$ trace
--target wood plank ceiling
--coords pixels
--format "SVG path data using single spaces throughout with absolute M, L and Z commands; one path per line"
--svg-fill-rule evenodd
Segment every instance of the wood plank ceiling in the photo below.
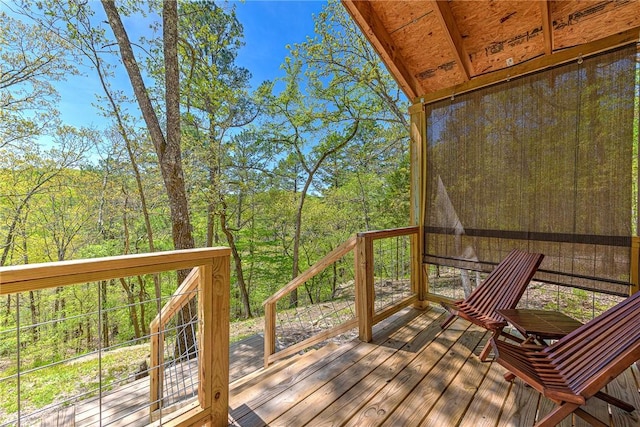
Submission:
M 640 32 L 640 0 L 576 0 L 562 1 L 540 0 L 519 1 L 497 0 L 419 0 L 415 1 L 343 0 L 343 4 L 377 51 L 408 97 L 413 100 L 431 101 L 565 62 L 638 40 Z

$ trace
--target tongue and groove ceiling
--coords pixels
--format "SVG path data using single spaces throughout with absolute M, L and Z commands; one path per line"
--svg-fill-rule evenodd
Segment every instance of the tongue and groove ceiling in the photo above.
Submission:
M 444 0 L 417 1 L 343 0 L 343 4 L 377 51 L 408 97 L 415 101 L 429 102 L 570 61 L 637 41 L 640 35 L 640 0 L 618 0 L 600 1 L 582 0 L 560 1 Z

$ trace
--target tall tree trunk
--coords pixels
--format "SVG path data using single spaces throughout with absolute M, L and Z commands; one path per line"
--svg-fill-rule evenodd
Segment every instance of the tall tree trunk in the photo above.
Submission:
M 145 282 L 142 276 L 138 275 L 137 278 L 139 288 L 138 295 L 139 304 L 140 310 L 140 321 L 142 336 L 146 336 L 149 333 L 147 325 L 146 316 L 145 303 L 148 298 L 148 294 L 146 290 Z M 154 280 L 159 286 L 159 278 L 157 274 L 153 274 Z M 159 297 L 156 301 L 159 306 L 160 304 Z
M 296 213 L 293 252 L 293 257 L 292 280 L 299 275 L 299 254 L 301 233 L 302 221 L 302 213 L 306 196 L 316 173 L 326 158 L 337 152 L 347 145 L 355 136 L 359 127 L 359 121 L 356 120 L 351 131 L 339 144 L 323 153 L 316 161 L 313 167 L 309 168 L 304 160 L 304 158 L 300 157 L 301 162 L 307 173 L 307 178 L 300 194 L 300 198 Z M 292 291 L 290 295 L 290 307 L 297 307 L 298 303 L 298 296 L 297 291 Z M 299 156 L 301 156 L 301 152 L 298 150 Z
M 221 199 L 222 210 L 220 214 L 220 220 L 221 228 L 225 235 L 229 244 L 233 256 L 236 273 L 237 284 L 239 289 L 242 303 L 244 309 L 245 317 L 249 318 L 253 317 L 251 310 L 248 292 L 247 289 L 242 268 L 242 263 L 240 255 L 237 249 L 232 231 L 227 227 L 226 207 L 227 208 L 225 201 Z
M 177 249 L 187 249 L 195 247 L 191 227 L 182 163 L 180 143 L 180 95 L 177 47 L 178 35 L 178 24 L 177 1 L 167 0 L 163 2 L 163 38 L 165 73 L 166 138 L 162 131 L 160 123 L 152 104 L 132 49 L 130 40 L 113 1 L 102 0 L 102 4 L 119 46 L 122 59 L 129 76 L 136 98 L 155 148 L 169 202 L 174 246 Z M 186 326 L 179 327 L 177 351 L 182 355 L 195 345 L 194 329 Z M 184 320 L 190 318 L 195 309 L 194 304 L 188 304 L 179 318 Z M 187 271 L 178 271 L 178 284 L 182 283 L 188 273 Z
M 166 128 L 166 140 L 162 131 L 159 120 L 153 107 L 132 49 L 130 41 L 113 1 L 103 0 L 102 3 L 110 25 L 118 42 L 123 62 L 128 73 L 138 103 L 157 154 L 170 206 L 174 247 L 178 249 L 194 248 L 194 244 L 186 194 L 180 147 L 179 75 L 177 56 L 177 1 L 163 1 L 163 27 L 165 66 L 165 96 L 167 123 Z
M 132 289 L 132 285 L 123 278 L 119 279 L 121 285 L 127 296 L 127 303 L 129 310 L 130 317 L 134 330 L 135 338 L 137 339 L 141 337 L 139 321 L 135 304 L 135 298 Z M 125 200 L 125 207 L 123 213 L 123 226 L 125 242 L 124 243 L 124 250 L 125 254 L 130 253 L 130 237 L 128 225 L 127 208 L 127 204 L 128 196 Z
M 135 305 L 135 297 L 132 291 L 131 286 L 124 278 L 120 278 L 120 283 L 127 296 L 127 303 L 129 307 L 129 312 L 130 316 L 134 329 L 135 338 L 137 339 L 141 338 L 141 331 L 140 324 L 137 312 Z

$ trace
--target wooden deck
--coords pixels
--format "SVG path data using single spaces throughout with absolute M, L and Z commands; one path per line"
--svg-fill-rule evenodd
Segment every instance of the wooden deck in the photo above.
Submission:
M 523 427 L 530 426 L 552 409 L 552 403 L 518 380 L 511 384 L 503 379 L 504 369 L 497 364 L 480 362 L 478 355 L 490 335 L 485 331 L 459 318 L 444 332 L 439 325 L 446 314 L 439 308 L 423 311 L 405 309 L 374 328 L 374 340 L 370 343 L 354 341 L 341 345 L 330 344 L 320 349 L 282 361 L 266 370 L 261 369 L 263 357 L 263 337 L 257 335 L 232 345 L 230 349 L 230 374 L 233 382 L 230 387 L 229 424 L 233 426 L 401 426 L 504 426 Z M 143 426 L 149 423 L 149 381 L 147 376 L 104 395 L 101 400 L 90 399 L 43 417 L 41 426 L 86 426 L 90 425 Z M 635 365 L 607 386 L 607 392 L 640 408 L 640 372 Z M 615 427 L 640 427 L 638 411 L 628 414 L 593 398 L 585 409 Z M 588 426 L 581 420 L 567 418 L 560 426 Z
M 375 329 L 373 343 L 352 342 L 339 347 L 332 345 L 285 362 L 257 375 L 253 375 L 232 385 L 230 393 L 230 423 L 235 426 L 411 426 L 530 426 L 551 410 L 554 404 L 518 380 L 511 384 L 503 379 L 504 369 L 497 364 L 480 362 L 478 355 L 489 336 L 485 331 L 462 320 L 457 320 L 445 332 L 438 326 L 445 316 L 441 310 L 433 308 L 426 311 L 407 309 Z M 640 373 L 635 365 L 607 386 L 607 392 L 640 408 Z M 593 398 L 584 409 L 613 426 L 640 426 L 638 411 L 629 414 Z M 577 418 L 568 417 L 560 425 L 564 427 L 589 425 Z

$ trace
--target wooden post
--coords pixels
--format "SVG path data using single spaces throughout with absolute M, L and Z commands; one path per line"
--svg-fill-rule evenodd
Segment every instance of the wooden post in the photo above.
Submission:
M 423 244 L 424 240 L 424 221 L 426 186 L 426 114 L 421 100 L 409 108 L 411 124 L 410 133 L 411 140 L 410 157 L 411 172 L 410 181 L 410 224 L 419 226 L 418 236 L 412 236 L 412 290 L 418 297 L 418 302 L 415 304 L 416 308 L 425 308 L 429 305 L 427 300 L 428 290 L 428 280 L 422 265 L 422 256 L 424 252 Z
M 200 267 L 199 296 L 198 302 L 199 316 L 199 330 L 200 338 L 198 343 L 200 352 L 199 369 L 199 392 L 198 397 L 200 406 L 209 412 L 212 426 L 228 426 L 229 382 L 229 340 L 230 256 L 214 258 L 212 263 Z
M 150 415 L 153 416 L 154 412 L 161 408 L 161 399 L 163 395 L 164 359 L 164 334 L 161 327 L 159 327 L 160 323 L 155 321 L 151 323 L 150 334 L 151 347 L 150 362 Z
M 357 237 L 355 256 L 356 314 L 357 314 L 359 329 L 359 339 L 364 342 L 370 342 L 372 339 L 372 333 L 374 310 L 374 298 L 373 257 L 373 241 L 361 232 Z
M 275 354 L 275 345 L 276 341 L 275 337 L 276 333 L 276 306 L 277 302 L 270 302 L 265 305 L 265 313 L 264 320 L 265 324 L 264 329 L 264 366 L 266 369 L 269 365 L 269 360 L 271 355 Z

